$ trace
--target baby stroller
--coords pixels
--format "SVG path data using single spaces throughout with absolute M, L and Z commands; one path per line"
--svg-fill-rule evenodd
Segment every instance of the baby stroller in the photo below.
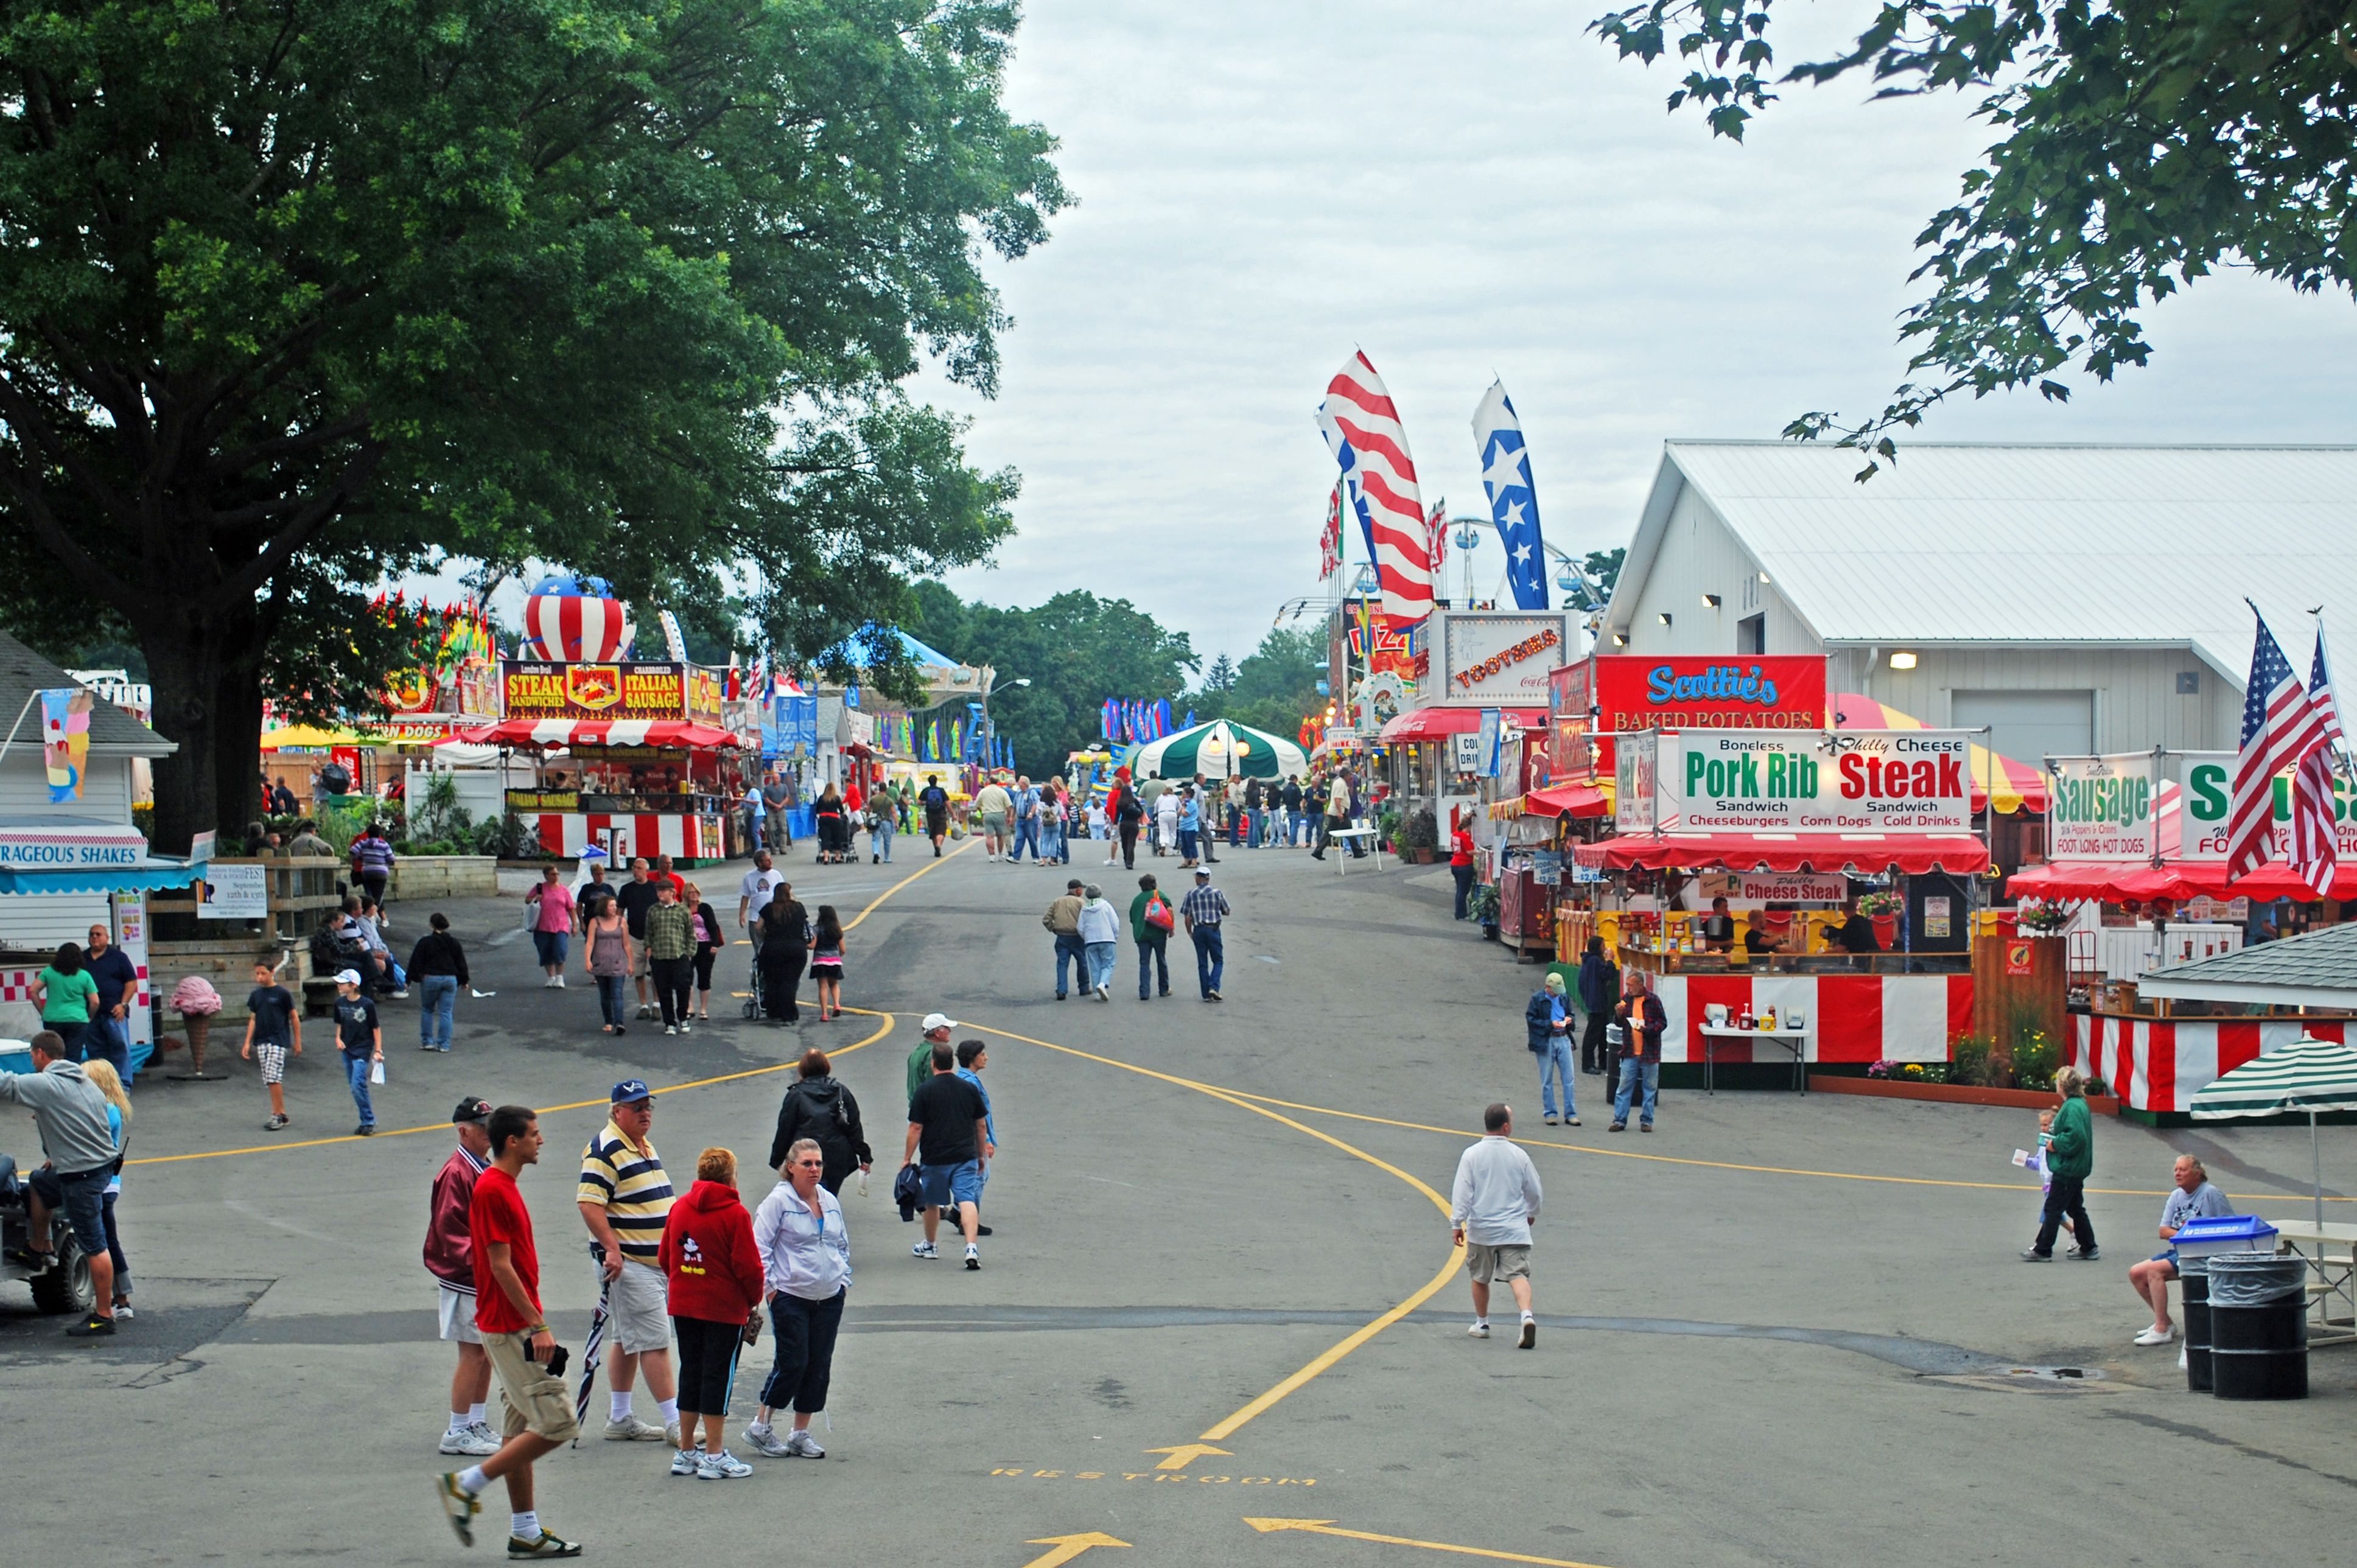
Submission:
M 748 989 L 747 1000 L 743 1003 L 742 1016 L 748 1020 L 755 1020 L 764 1016 L 764 1008 L 760 970 L 756 949 L 756 956 L 749 961 Z

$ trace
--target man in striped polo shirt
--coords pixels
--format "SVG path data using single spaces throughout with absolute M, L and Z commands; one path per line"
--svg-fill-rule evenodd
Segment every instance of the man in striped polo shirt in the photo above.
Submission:
M 666 1281 L 657 1259 L 674 1191 L 649 1136 L 653 1111 L 651 1090 L 634 1078 L 613 1086 L 611 1116 L 585 1148 L 576 1199 L 600 1261 L 608 1315 L 608 1333 L 611 1408 L 604 1435 L 613 1441 L 669 1441 L 674 1449 L 681 1447 L 674 1375 L 669 1355 L 670 1330 Z M 633 1414 L 633 1387 L 642 1362 L 650 1392 L 659 1403 L 662 1424 L 645 1423 Z

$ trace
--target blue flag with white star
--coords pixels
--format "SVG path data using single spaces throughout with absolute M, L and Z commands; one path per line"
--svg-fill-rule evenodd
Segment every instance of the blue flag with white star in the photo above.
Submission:
M 1519 419 L 1501 382 L 1493 382 L 1476 411 L 1473 423 L 1484 488 L 1506 556 L 1508 581 L 1516 607 L 1529 611 L 1548 608 L 1548 579 L 1532 472 Z

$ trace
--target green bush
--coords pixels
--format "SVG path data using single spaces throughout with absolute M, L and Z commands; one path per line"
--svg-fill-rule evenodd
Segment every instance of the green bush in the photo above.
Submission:
M 1990 1043 L 1975 1035 L 1966 1034 L 1957 1037 L 1952 1046 L 1946 1081 L 1964 1085 L 1983 1086 L 1990 1084 L 1994 1055 Z
M 1403 847 L 1413 850 L 1436 849 L 1439 842 L 1436 813 L 1427 808 L 1417 811 L 1407 818 L 1404 829 L 1405 836 Z
M 2012 1054 L 2012 1067 L 2015 1088 L 2034 1090 L 2046 1090 L 2052 1089 L 2055 1073 L 2061 1064 L 2060 1049 L 2042 1032 L 2034 1031 L 2016 1042 Z

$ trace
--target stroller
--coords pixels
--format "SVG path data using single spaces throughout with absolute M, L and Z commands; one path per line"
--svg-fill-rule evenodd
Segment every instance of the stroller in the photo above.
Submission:
M 749 961 L 748 989 L 742 1009 L 742 1016 L 748 1020 L 757 1020 L 764 1016 L 761 973 L 756 949 L 755 956 Z

